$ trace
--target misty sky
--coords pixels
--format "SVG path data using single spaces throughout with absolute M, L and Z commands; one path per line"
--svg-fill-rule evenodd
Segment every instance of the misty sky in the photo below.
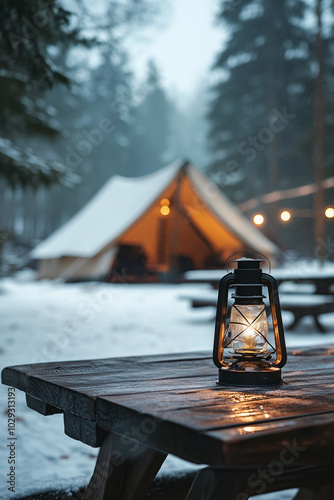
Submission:
M 146 72 L 146 62 L 150 59 L 154 59 L 158 66 L 162 75 L 162 83 L 165 89 L 176 97 L 188 99 L 200 81 L 209 77 L 209 70 L 214 60 L 216 53 L 221 49 L 224 38 L 224 34 L 222 26 L 217 27 L 215 23 L 215 16 L 219 4 L 218 0 L 168 0 L 161 19 L 154 27 L 141 30 L 133 37 L 128 45 L 131 57 L 131 66 L 138 77 L 142 79 Z

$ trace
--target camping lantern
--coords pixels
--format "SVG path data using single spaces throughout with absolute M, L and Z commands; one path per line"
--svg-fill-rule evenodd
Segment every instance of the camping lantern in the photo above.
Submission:
M 263 261 L 259 259 L 242 258 L 234 261 L 238 263 L 236 269 L 222 278 L 219 285 L 213 358 L 215 364 L 219 369 L 218 384 L 249 385 L 270 385 L 282 383 L 281 369 L 286 363 L 286 349 L 279 302 L 277 282 L 270 274 L 263 273 L 260 265 Z M 265 297 L 262 293 L 262 286 L 268 287 L 275 346 L 268 340 L 268 325 L 266 307 L 263 301 Z M 228 315 L 228 297 L 230 287 L 235 287 L 235 292 L 232 296 L 234 303 Z M 230 350 L 230 357 L 225 355 Z

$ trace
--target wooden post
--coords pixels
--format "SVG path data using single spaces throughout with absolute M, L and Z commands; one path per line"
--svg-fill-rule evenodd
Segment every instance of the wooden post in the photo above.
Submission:
M 170 238 L 170 242 L 168 250 L 169 271 L 170 271 L 174 281 L 176 276 L 177 270 L 177 264 L 176 260 L 178 244 L 179 235 L 179 223 L 180 211 L 179 209 L 180 203 L 182 182 L 183 178 L 183 169 L 186 164 L 180 168 L 176 180 L 177 184 L 176 189 L 173 198 L 173 204 L 171 207 L 171 217 Z
M 166 457 L 166 454 L 161 453 L 136 442 L 109 432 L 101 447 L 93 474 L 88 486 L 83 495 L 82 500 L 142 500 Z
M 277 42 L 273 25 L 268 23 L 267 28 L 267 34 L 268 38 L 267 49 L 268 81 L 268 109 L 270 115 L 273 111 L 277 106 L 276 89 L 276 62 L 275 57 Z M 279 176 L 277 156 L 277 134 L 273 132 L 273 137 L 269 144 L 268 151 L 268 164 L 269 168 L 268 177 L 268 191 L 271 192 L 279 190 Z M 277 201 L 272 201 L 269 205 L 269 213 L 271 232 L 276 234 L 277 222 L 277 210 L 278 206 Z M 274 9 L 281 8 L 278 2 L 273 2 L 271 10 L 273 24 L 276 14 Z
M 168 217 L 161 215 L 161 217 L 159 221 L 158 234 L 158 246 L 157 251 L 158 263 L 163 265 L 166 261 L 167 253 L 167 247 L 166 242 L 167 244 Z

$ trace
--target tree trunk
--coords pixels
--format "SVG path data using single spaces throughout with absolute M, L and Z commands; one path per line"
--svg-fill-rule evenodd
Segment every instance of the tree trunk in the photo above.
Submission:
M 268 80 L 268 116 L 270 116 L 275 108 L 277 108 L 276 83 L 276 61 L 275 52 L 277 49 L 276 44 L 277 42 L 273 25 L 276 15 L 273 3 L 273 7 L 271 12 L 272 16 L 272 23 L 267 25 L 268 43 L 267 48 Z M 278 174 L 277 147 L 277 138 L 275 133 L 268 147 L 268 192 L 272 192 L 279 189 L 278 182 L 279 177 Z M 269 204 L 269 214 L 270 224 L 273 231 L 276 235 L 277 221 L 278 214 L 277 213 L 278 206 L 276 201 Z
M 323 57 L 322 24 L 322 0 L 317 0 L 316 7 L 317 28 L 316 45 L 318 68 L 318 73 L 316 81 L 315 116 L 315 178 L 316 190 L 314 198 L 315 228 L 315 256 L 319 258 L 322 262 L 326 259 L 325 240 L 324 196 L 323 183 L 325 168 L 324 135 L 324 65 Z

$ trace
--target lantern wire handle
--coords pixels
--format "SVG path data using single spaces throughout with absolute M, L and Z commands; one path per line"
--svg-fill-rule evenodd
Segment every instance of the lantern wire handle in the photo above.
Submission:
M 226 268 L 227 272 L 231 272 L 233 268 L 229 268 L 229 263 L 233 260 L 231 259 L 235 260 L 238 256 L 243 257 L 247 256 L 247 255 L 252 258 L 256 258 L 256 256 L 259 256 L 264 259 L 265 263 L 267 260 L 268 264 L 269 272 L 270 275 L 272 267 L 270 259 L 268 257 L 261 253 L 256 251 L 247 250 L 243 250 L 235 253 L 229 256 L 226 260 Z

